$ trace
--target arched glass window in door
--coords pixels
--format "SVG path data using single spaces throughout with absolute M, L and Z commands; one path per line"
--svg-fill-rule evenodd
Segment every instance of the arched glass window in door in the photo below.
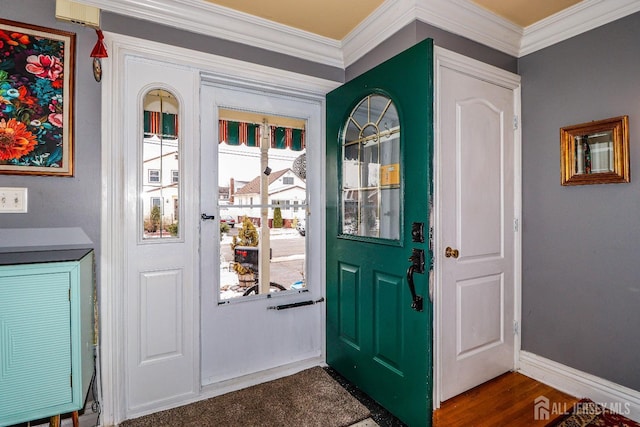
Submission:
M 157 239 L 169 239 L 179 237 L 179 221 L 181 188 L 180 179 L 179 103 L 175 96 L 166 90 L 155 89 L 148 92 L 143 99 L 143 114 L 144 132 L 142 138 L 142 175 L 139 179 L 141 189 L 140 193 L 142 209 L 142 236 L 144 240 Z
M 400 238 L 401 175 L 400 152 L 400 124 L 397 110 L 391 99 L 379 94 L 371 94 L 360 101 L 347 119 L 342 140 L 341 199 L 341 220 L 342 234 L 361 237 L 369 237 L 396 240 Z

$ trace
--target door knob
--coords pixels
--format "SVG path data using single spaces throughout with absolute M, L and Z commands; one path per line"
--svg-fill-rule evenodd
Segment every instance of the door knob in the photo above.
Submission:
M 451 247 L 447 247 L 445 250 L 445 257 L 449 258 L 452 257 L 456 259 L 459 257 L 459 251 L 456 249 L 452 249 Z

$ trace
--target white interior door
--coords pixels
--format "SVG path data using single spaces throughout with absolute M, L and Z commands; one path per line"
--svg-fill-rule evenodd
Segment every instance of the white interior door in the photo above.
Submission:
M 127 202 L 122 227 L 125 272 L 123 285 L 125 365 L 125 417 L 130 418 L 170 406 L 199 392 L 197 311 L 198 273 L 195 255 L 197 247 L 197 199 L 189 196 L 197 191 L 196 135 L 195 80 L 191 69 L 130 57 L 125 66 L 124 107 L 124 188 Z
M 201 221 L 201 382 L 215 393 L 221 382 L 245 385 L 265 380 L 277 368 L 314 366 L 324 361 L 323 250 L 323 155 L 322 99 L 305 98 L 219 84 L 214 80 L 203 83 L 201 94 L 202 119 L 201 124 L 201 199 L 202 213 L 216 218 Z M 232 265 L 236 260 L 229 250 L 231 234 L 237 237 L 244 215 L 252 220 L 259 238 L 259 245 L 246 251 L 259 250 L 259 270 L 254 268 L 252 279 L 240 278 Z M 299 155 L 298 148 L 279 148 L 271 147 L 271 122 L 282 124 L 282 129 L 305 128 L 306 176 L 304 180 L 289 171 L 291 160 Z M 233 295 L 241 281 L 247 282 L 259 277 L 260 293 L 247 296 Z M 293 261 L 299 270 L 291 276 L 279 279 L 275 269 Z M 234 132 L 245 133 L 237 145 L 221 144 L 221 135 L 229 135 Z M 235 226 L 221 235 L 220 218 L 236 220 Z M 268 293 L 263 284 L 279 282 L 287 290 Z M 306 219 L 306 238 L 296 231 L 295 225 Z M 283 227 L 275 226 L 276 207 L 283 218 Z M 220 120 L 237 130 L 220 130 Z M 221 145 L 235 155 L 223 157 Z M 262 245 L 268 242 L 272 251 L 272 259 L 268 256 L 269 248 Z M 289 158 L 288 165 L 281 162 Z M 291 251 L 279 253 L 284 248 Z M 262 269 L 267 264 L 271 270 Z
M 439 107 L 438 113 L 440 130 L 438 190 L 440 233 L 436 257 L 440 274 L 439 349 L 441 375 L 439 400 L 445 400 L 514 368 L 516 299 L 516 237 L 514 231 L 517 195 L 516 170 L 516 134 L 514 123 L 517 76 L 503 79 L 504 71 L 491 77 L 491 70 L 483 75 L 475 68 L 465 69 L 441 62 L 438 67 Z

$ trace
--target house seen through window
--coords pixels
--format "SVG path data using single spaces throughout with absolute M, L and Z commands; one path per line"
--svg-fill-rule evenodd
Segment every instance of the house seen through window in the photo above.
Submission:
M 180 144 L 178 120 L 179 116 L 179 105 L 177 100 L 170 92 L 160 89 L 154 89 L 146 93 L 143 99 L 143 118 L 144 128 L 141 136 L 142 144 L 142 176 L 139 180 L 140 184 L 141 205 L 139 209 L 142 234 L 142 239 L 146 241 L 158 241 L 164 239 L 174 239 L 180 236 L 178 219 L 180 208 L 179 203 L 181 190 L 178 180 L 180 168 Z
M 218 181 L 220 186 L 218 205 L 220 216 L 220 278 L 219 301 L 223 303 L 234 298 L 251 295 L 288 291 L 305 291 L 307 284 L 305 279 L 306 265 L 306 221 L 307 211 L 306 178 L 305 121 L 301 120 L 225 110 L 220 110 L 218 150 Z

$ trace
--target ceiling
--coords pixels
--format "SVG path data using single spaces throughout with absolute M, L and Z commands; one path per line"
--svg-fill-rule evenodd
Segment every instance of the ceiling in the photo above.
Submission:
M 472 0 L 472 2 L 524 28 L 550 16 L 567 8 L 581 2 L 581 0 L 538 0 L 534 1 L 528 0 Z
M 206 0 L 212 3 L 292 27 L 337 40 L 342 40 L 368 16 L 385 1 L 382 0 L 272 0 L 268 2 L 252 0 Z M 535 23 L 582 1 L 581 0 L 469 0 L 473 3 L 523 28 Z

